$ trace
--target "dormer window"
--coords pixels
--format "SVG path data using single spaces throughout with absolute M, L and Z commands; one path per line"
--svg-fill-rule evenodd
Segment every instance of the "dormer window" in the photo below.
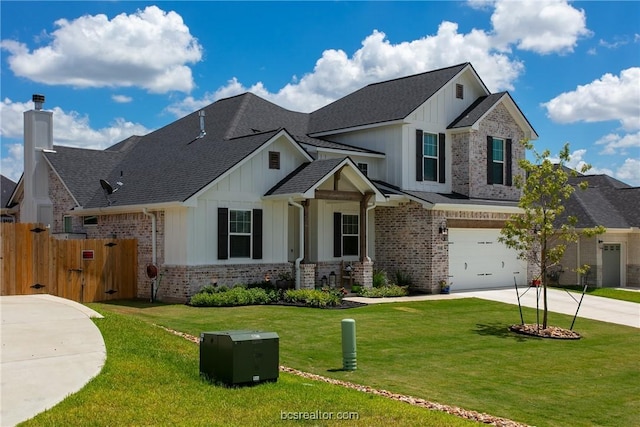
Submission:
M 456 84 L 456 98 L 459 99 L 463 99 L 464 97 L 464 86 L 461 84 Z

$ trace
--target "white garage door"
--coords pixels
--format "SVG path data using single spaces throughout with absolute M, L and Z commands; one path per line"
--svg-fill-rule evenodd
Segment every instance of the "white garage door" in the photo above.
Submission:
M 516 253 L 498 241 L 500 230 L 496 229 L 449 229 L 449 279 L 452 284 L 452 291 L 471 289 L 514 287 L 514 276 L 519 287 L 526 285 L 526 262 L 518 259 Z

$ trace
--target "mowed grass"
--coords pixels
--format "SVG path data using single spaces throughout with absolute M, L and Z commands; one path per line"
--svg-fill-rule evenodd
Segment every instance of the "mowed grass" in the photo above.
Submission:
M 475 299 L 459 299 L 374 305 L 348 310 L 326 310 L 292 307 L 264 306 L 228 308 L 195 308 L 182 305 L 164 305 L 139 302 L 90 305 L 108 317 L 96 322 L 104 332 L 108 350 L 120 341 L 136 340 L 124 331 L 109 331 L 106 325 L 123 314 L 198 336 L 203 331 L 253 329 L 277 332 L 280 338 L 280 364 L 301 370 L 503 417 L 538 426 L 608 426 L 637 425 L 640 418 L 638 351 L 640 344 L 638 329 L 578 318 L 575 328 L 584 338 L 577 341 L 561 341 L 519 336 L 507 331 L 508 326 L 520 320 L 516 306 Z M 358 425 L 431 425 L 433 413 L 420 409 L 418 418 L 410 418 L 416 409 L 406 404 L 394 412 L 392 403 L 363 394 L 285 375 L 277 383 L 231 391 L 244 396 L 238 401 L 229 397 L 230 391 L 200 383 L 196 377 L 198 353 L 197 346 L 179 338 L 170 337 L 171 348 L 158 348 L 168 334 L 158 328 L 144 329 L 140 323 L 130 320 L 136 327 L 134 334 L 144 331 L 144 343 L 154 350 L 131 350 L 137 361 L 129 363 L 129 373 L 115 383 L 131 381 L 139 375 L 138 368 L 146 363 L 155 367 L 141 368 L 150 383 L 140 389 L 141 399 L 133 400 L 139 408 L 131 410 L 127 399 L 113 405 L 113 412 L 140 411 L 150 416 L 139 415 L 132 424 L 165 424 L 163 416 L 155 418 L 162 405 L 171 406 L 174 398 L 168 399 L 159 391 L 165 388 L 181 395 L 183 389 L 199 403 L 201 392 L 220 401 L 228 418 L 209 406 L 199 409 L 201 404 L 215 405 L 206 400 L 188 408 L 225 418 L 210 417 L 202 423 L 242 424 L 235 411 L 251 413 L 248 425 L 267 425 L 281 422 L 277 411 L 292 407 L 296 410 L 357 411 L 362 415 Z M 340 321 L 345 318 L 356 319 L 358 370 L 351 372 L 342 371 Z M 91 383 L 89 387 L 54 409 L 74 407 L 74 399 L 95 400 L 90 394 L 98 392 L 109 401 L 111 383 L 104 383 L 112 374 L 113 366 Z M 154 379 L 162 370 L 186 372 L 186 384 L 165 376 Z M 165 356 L 154 353 L 161 350 L 171 352 L 176 359 L 169 367 L 152 365 Z M 572 317 L 551 313 L 550 324 L 568 328 Z M 278 402 L 262 410 L 262 390 Z M 536 312 L 525 308 L 525 321 L 534 322 Z M 191 416 L 185 424 L 197 423 L 199 418 Z M 455 425 L 448 418 L 443 425 Z
M 95 321 L 103 335 L 107 349 L 107 361 L 101 373 L 79 392 L 70 396 L 58 405 L 20 425 L 29 426 L 267 426 L 288 424 L 321 426 L 382 425 L 467 426 L 478 424 L 440 412 L 436 412 L 338 386 L 281 373 L 278 382 L 260 384 L 251 387 L 229 388 L 211 384 L 199 377 L 199 350 L 197 345 L 130 315 L 118 314 L 104 306 L 97 306 L 106 316 Z M 287 417 L 296 417 L 295 413 L 307 413 L 309 417 L 320 416 L 315 420 L 282 420 Z M 167 306 L 155 308 L 173 309 Z
M 588 288 L 585 294 L 588 295 L 597 296 L 631 302 L 640 303 L 640 292 L 631 290 L 618 289 L 614 288 L 599 288 L 591 287 L 593 288 Z M 584 287 L 578 286 L 563 286 L 556 289 L 565 289 L 573 292 L 577 292 L 582 293 Z

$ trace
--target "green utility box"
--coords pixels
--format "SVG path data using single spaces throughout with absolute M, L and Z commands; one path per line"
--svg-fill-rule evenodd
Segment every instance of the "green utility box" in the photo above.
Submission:
M 273 332 L 236 330 L 234 331 L 224 331 L 202 332 L 200 338 L 200 373 L 210 380 L 228 385 L 255 383 L 266 381 L 277 381 L 279 373 L 279 336 Z

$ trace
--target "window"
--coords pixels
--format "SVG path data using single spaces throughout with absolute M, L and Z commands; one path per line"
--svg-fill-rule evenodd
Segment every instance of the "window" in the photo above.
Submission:
M 84 216 L 83 219 L 83 225 L 86 226 L 94 226 L 98 224 L 98 217 L 96 216 Z
M 251 211 L 247 210 L 229 210 L 229 252 L 231 258 L 249 258 L 251 255 Z
M 438 136 L 435 134 L 426 133 L 426 131 L 423 136 L 423 179 L 426 181 L 438 181 Z
M 456 98 L 461 99 L 463 99 L 464 95 L 464 86 L 461 84 L 456 84 Z
M 357 256 L 359 251 L 359 228 L 358 215 L 352 215 L 344 214 L 342 217 L 342 254 L 345 256 Z
M 269 158 L 269 169 L 280 169 L 280 152 L 271 151 L 270 150 L 268 154 Z
M 225 207 L 219 207 L 217 220 L 218 224 L 217 237 L 217 259 L 224 260 L 231 258 L 245 258 L 262 259 L 263 253 L 263 213 L 262 209 L 245 210 L 231 210 Z
M 357 166 L 360 171 L 366 176 L 368 176 L 368 164 L 366 163 L 357 163 Z
M 63 232 L 68 233 L 72 233 L 73 231 L 72 217 L 70 216 L 64 216 L 63 219 Z
M 492 166 L 491 164 L 492 172 L 492 182 L 495 184 L 504 184 L 504 166 L 505 162 L 504 151 L 504 140 L 497 138 L 493 138 L 492 143 Z

